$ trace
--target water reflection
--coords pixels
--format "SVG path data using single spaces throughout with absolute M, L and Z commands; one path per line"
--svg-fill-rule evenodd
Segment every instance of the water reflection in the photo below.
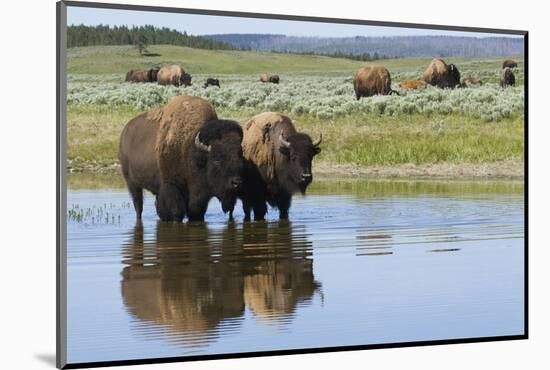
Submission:
M 163 337 L 186 348 L 205 346 L 220 335 L 238 331 L 242 324 L 247 307 L 256 319 L 289 331 L 291 321 L 298 307 L 303 304 L 309 304 L 316 291 L 320 291 L 320 284 L 315 281 L 313 273 L 312 246 L 304 227 L 294 226 L 290 222 L 231 224 L 216 228 L 204 223 L 175 224 L 158 222 L 154 233 L 148 234 L 140 222 L 135 225 L 122 249 L 124 267 L 122 273 L 121 292 L 126 309 L 136 320 L 132 328 L 139 334 L 151 338 Z

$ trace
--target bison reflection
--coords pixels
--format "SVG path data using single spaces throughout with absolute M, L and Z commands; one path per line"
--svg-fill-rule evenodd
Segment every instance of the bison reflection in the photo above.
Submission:
M 161 335 L 184 347 L 203 346 L 217 338 L 219 331 L 238 331 L 247 306 L 258 319 L 282 325 L 293 317 L 298 305 L 309 302 L 320 286 L 314 279 L 311 255 L 311 244 L 303 234 L 295 235 L 291 223 L 275 224 L 261 223 L 244 225 L 241 229 L 232 224 L 221 230 L 210 230 L 205 223 L 174 224 L 158 222 L 155 234 L 148 238 L 140 222 L 136 225 L 127 243 L 123 248 L 123 263 L 127 266 L 123 269 L 121 287 L 123 300 L 130 314 L 142 322 L 155 325 L 136 325 L 135 330 L 144 335 L 159 334 L 158 325 L 165 327 Z

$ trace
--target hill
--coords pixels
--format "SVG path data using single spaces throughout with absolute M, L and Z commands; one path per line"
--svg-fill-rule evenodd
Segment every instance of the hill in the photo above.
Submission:
M 204 36 L 210 39 L 223 42 L 240 49 L 260 51 L 294 52 L 299 53 L 310 52 L 318 54 L 331 54 L 338 53 L 360 55 L 366 53 L 384 55 L 390 57 L 464 57 L 468 58 L 479 57 L 523 55 L 523 38 L 493 37 L 484 38 L 445 36 L 405 36 L 383 37 L 365 37 L 359 36 L 338 38 L 289 36 L 274 34 L 215 34 Z
M 273 53 L 226 50 L 208 50 L 169 45 L 153 45 L 148 47 L 149 55 L 141 55 L 131 46 L 95 46 L 70 48 L 67 53 L 68 73 L 93 74 L 126 73 L 129 69 L 138 68 L 145 68 L 167 64 L 179 64 L 188 72 L 192 74 L 255 74 L 267 72 L 276 73 L 299 72 L 347 72 L 354 71 L 365 63 L 347 59 L 310 55 L 282 54 Z

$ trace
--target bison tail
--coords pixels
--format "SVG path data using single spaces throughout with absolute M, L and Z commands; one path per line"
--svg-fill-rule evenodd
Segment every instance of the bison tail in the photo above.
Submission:
M 394 94 L 398 96 L 400 96 L 400 93 L 398 91 L 391 89 L 389 95 L 394 95 Z

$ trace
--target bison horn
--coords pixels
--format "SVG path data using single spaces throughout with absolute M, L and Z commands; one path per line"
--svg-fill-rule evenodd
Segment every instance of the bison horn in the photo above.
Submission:
M 322 141 L 322 133 L 319 133 L 319 139 L 316 141 L 312 143 L 314 147 L 316 147 L 320 145 Z
M 211 150 L 211 145 L 207 145 L 201 142 L 199 136 L 200 136 L 200 132 L 196 135 L 194 143 L 196 147 L 201 150 L 206 152 L 210 152 Z
M 283 134 L 281 133 L 279 137 L 279 139 L 282 145 L 283 145 L 288 148 L 290 147 L 291 143 L 287 141 L 283 138 Z

